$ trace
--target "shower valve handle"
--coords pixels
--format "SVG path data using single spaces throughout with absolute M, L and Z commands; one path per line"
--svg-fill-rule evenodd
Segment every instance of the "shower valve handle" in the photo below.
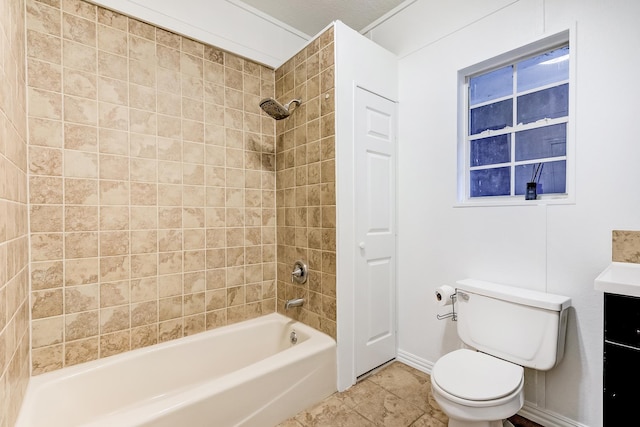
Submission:
M 307 280 L 308 274 L 308 268 L 306 264 L 301 260 L 299 260 L 294 263 L 293 270 L 291 274 L 291 279 L 292 283 L 304 284 Z

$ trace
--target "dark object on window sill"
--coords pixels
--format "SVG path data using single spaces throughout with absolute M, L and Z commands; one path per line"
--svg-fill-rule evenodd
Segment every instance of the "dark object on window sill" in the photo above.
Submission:
M 537 185 L 539 185 L 535 182 L 527 182 L 526 187 L 525 200 L 536 200 L 537 198 Z

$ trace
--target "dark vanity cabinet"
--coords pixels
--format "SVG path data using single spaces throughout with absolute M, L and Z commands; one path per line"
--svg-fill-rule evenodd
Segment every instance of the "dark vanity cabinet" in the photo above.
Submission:
M 630 425 L 637 422 L 640 403 L 640 297 L 604 293 L 604 409 L 603 413 L 604 427 Z

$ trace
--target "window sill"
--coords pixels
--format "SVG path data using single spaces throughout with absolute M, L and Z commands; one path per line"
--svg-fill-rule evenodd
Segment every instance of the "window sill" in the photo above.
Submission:
M 523 195 L 519 196 L 499 197 L 488 197 L 481 200 L 473 199 L 463 201 L 459 201 L 452 206 L 455 208 L 480 207 L 522 206 L 560 205 L 571 205 L 575 204 L 575 198 L 568 196 L 552 196 L 544 197 L 534 200 L 525 200 Z

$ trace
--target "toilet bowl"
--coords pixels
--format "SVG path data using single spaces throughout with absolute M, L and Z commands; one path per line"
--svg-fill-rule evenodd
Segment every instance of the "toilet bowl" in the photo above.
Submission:
M 483 353 L 465 349 L 461 349 L 448 354 L 439 359 L 433 367 L 431 379 L 433 396 L 442 409 L 449 417 L 449 427 L 503 427 L 503 420 L 515 414 L 522 408 L 524 401 L 523 389 L 524 379 L 524 369 L 520 366 Z
M 503 420 L 517 413 L 524 405 L 524 367 L 540 370 L 549 370 L 558 364 L 564 355 L 567 315 L 571 300 L 567 297 L 470 279 L 457 281 L 455 300 L 457 332 L 463 343 L 474 350 L 464 348 L 444 355 L 434 364 L 431 375 L 433 397 L 449 419 L 448 427 L 502 427 L 508 423 Z

